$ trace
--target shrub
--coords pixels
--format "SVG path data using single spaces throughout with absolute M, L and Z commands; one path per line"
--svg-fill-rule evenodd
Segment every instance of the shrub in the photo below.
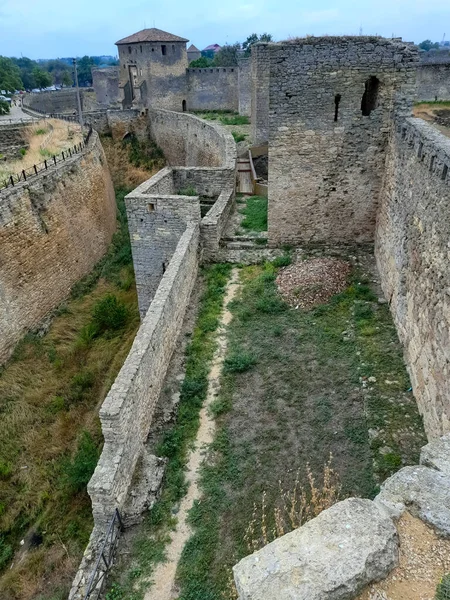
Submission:
M 92 437 L 87 431 L 83 431 L 81 435 L 75 455 L 72 459 L 67 459 L 63 464 L 63 481 L 65 486 L 72 492 L 79 492 L 86 488 L 87 484 L 92 476 L 98 461 L 99 455 L 99 450 Z
M 283 255 L 285 256 L 278 257 L 272 262 L 273 266 L 278 268 L 279 267 L 284 267 L 290 265 L 292 261 L 291 257 L 288 255 Z
M 127 310 L 126 305 L 113 294 L 108 294 L 96 303 L 93 309 L 92 321 L 97 330 L 98 334 L 108 330 L 113 331 L 120 329 L 125 325 L 127 318 Z
M 222 124 L 227 125 L 241 125 L 248 124 L 250 123 L 249 118 L 249 117 L 241 115 L 235 115 L 230 117 L 224 116 L 220 117 L 220 120 Z
M 20 154 L 22 157 L 26 155 L 27 149 L 25 148 L 21 148 L 19 152 L 20 152 Z
M 196 190 L 192 186 L 188 186 L 187 188 L 180 189 L 177 194 L 177 195 L 188 196 L 197 196 L 198 194 Z
M 443 576 L 436 589 L 435 600 L 448 600 L 450 597 L 450 573 Z
M 11 546 L 5 542 L 3 536 L 0 536 L 0 570 L 4 568 L 12 556 L 13 552 Z
M 47 133 L 48 131 L 48 129 L 46 128 L 37 128 L 34 132 L 35 135 L 43 135 Z
M 235 352 L 226 358 L 224 362 L 224 373 L 241 373 L 249 370 L 256 362 L 254 356 L 248 353 L 244 352 Z
M 0 115 L 4 115 L 9 114 L 10 110 L 10 108 L 9 103 L 4 100 L 0 99 Z
M 70 400 L 75 401 L 79 401 L 83 399 L 87 390 L 93 387 L 94 383 L 94 375 L 89 371 L 85 370 L 79 372 L 72 378 L 70 388 Z

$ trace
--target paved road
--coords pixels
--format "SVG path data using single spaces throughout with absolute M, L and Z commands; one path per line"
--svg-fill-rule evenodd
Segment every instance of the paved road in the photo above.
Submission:
M 8 122 L 12 120 L 15 122 L 22 120 L 30 121 L 34 120 L 34 119 L 22 111 L 21 107 L 11 106 L 10 114 L 6 115 L 0 115 L 0 124 L 4 122 Z

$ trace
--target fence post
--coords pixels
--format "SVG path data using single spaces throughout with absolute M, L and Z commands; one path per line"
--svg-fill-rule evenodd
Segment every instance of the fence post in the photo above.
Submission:
M 45 169 L 47 170 L 48 168 L 47 163 L 47 159 L 44 160 Z
M 34 170 L 36 175 L 38 174 L 37 168 L 35 164 L 34 166 Z
M 56 155 L 53 156 L 54 163 L 56 166 L 57 162 L 56 159 Z
M 11 184 L 14 188 L 14 180 L 12 175 L 11 174 L 10 179 Z
M 62 150 L 62 157 L 64 161 L 65 159 L 64 150 L 63 152 Z
M 25 170 L 22 170 L 22 174 L 24 179 L 25 182 L 26 180 L 26 175 Z

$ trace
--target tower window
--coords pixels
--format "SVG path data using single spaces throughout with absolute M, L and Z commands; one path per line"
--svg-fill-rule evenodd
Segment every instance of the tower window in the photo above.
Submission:
M 334 99 L 335 107 L 334 121 L 337 122 L 338 120 L 339 108 L 339 104 L 341 100 L 341 94 L 336 94 Z
M 373 110 L 377 109 L 378 103 L 378 97 L 379 85 L 380 83 L 377 77 L 371 76 L 365 83 L 365 90 L 362 98 L 361 105 L 362 116 L 369 116 Z
M 172 45 L 172 53 L 175 53 L 175 45 Z
M 165 56 L 167 52 L 167 48 L 166 45 L 161 45 L 162 56 L 163 55 Z
M 129 46 L 128 47 L 129 54 L 133 53 L 132 52 L 132 48 L 133 47 Z
M 142 54 L 142 45 L 140 45 L 140 51 Z

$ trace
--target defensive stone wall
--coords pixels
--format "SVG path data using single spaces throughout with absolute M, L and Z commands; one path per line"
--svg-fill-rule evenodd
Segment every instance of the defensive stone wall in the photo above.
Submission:
M 239 107 L 239 67 L 211 67 L 209 68 L 189 68 L 186 70 L 187 84 L 187 110 L 225 110 L 238 111 Z
M 77 100 L 75 87 L 54 91 L 45 91 L 37 93 L 31 93 L 24 95 L 23 102 L 23 107 L 42 113 L 65 113 L 70 114 L 77 111 Z M 80 90 L 81 101 L 82 105 L 82 110 L 85 110 L 85 94 L 94 91 L 90 88 Z M 92 110 L 92 106 L 88 106 L 86 110 Z
M 134 341 L 132 348 L 101 408 L 100 415 L 105 442 L 101 456 L 88 488 L 92 501 L 95 526 L 101 531 L 105 531 L 106 527 L 116 508 L 123 509 L 137 462 L 143 453 L 154 411 L 181 326 L 192 288 L 196 279 L 198 263 L 197 253 L 199 233 L 198 223 L 192 222 L 187 223 Z
M 269 138 L 269 93 L 270 71 L 270 54 L 268 44 L 259 43 L 252 46 L 251 55 L 251 122 L 252 140 L 255 145 L 267 143 Z
M 384 168 L 385 152 L 393 114 L 409 116 L 415 95 L 415 73 L 418 60 L 417 48 L 397 40 L 359 36 L 335 38 L 308 38 L 256 47 L 256 64 L 261 49 L 265 58 L 269 54 L 270 71 L 269 116 L 269 245 L 315 242 L 371 242 L 374 238 L 376 212 Z
M 0 362 L 8 358 L 14 346 L 27 330 L 37 327 L 45 316 L 68 295 L 73 284 L 89 272 L 107 250 L 116 226 L 116 207 L 113 187 L 105 156 L 97 134 L 94 131 L 85 150 L 35 177 L 0 191 Z
M 98 68 L 92 68 L 92 81 L 97 103 L 102 106 L 109 107 L 119 103 L 119 66 L 110 66 L 112 67 Z
M 450 230 L 450 140 L 427 123 L 419 119 L 410 118 L 399 122 L 391 137 L 386 164 L 386 171 L 376 229 L 376 258 L 384 292 L 390 306 L 405 353 L 413 388 L 429 439 L 433 439 L 450 430 L 450 393 L 448 384 L 450 377 L 450 290 L 448 284 L 450 277 L 449 248 Z
M 201 222 L 201 228 L 202 258 L 204 262 L 213 262 L 218 260 L 220 241 L 225 230 L 228 219 L 233 209 L 235 196 L 233 188 L 222 191 L 214 205 L 203 218 Z
M 238 110 L 240 115 L 251 116 L 251 102 L 252 90 L 251 67 L 251 58 L 239 58 L 238 83 Z
M 430 62 L 423 63 L 418 67 L 417 74 L 417 101 L 446 101 L 450 100 L 450 58 L 447 63 L 439 62 L 434 63 Z
M 139 186 L 126 197 L 126 204 L 137 290 L 141 319 L 145 316 L 163 275 L 167 269 L 182 234 L 185 230 L 188 222 L 200 222 L 200 206 L 198 196 L 190 196 L 176 195 L 174 188 L 172 171 L 168 166 L 150 179 Z

